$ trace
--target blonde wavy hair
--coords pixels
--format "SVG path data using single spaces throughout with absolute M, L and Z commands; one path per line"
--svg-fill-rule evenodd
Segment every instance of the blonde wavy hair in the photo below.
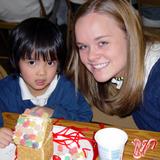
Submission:
M 90 104 L 95 106 L 105 113 L 113 115 L 117 115 L 122 117 L 130 114 L 136 106 L 137 104 L 141 102 L 144 82 L 144 60 L 146 44 L 146 40 L 144 35 L 140 18 L 137 11 L 125 0 L 90 0 L 83 4 L 79 9 L 75 16 L 74 25 L 75 25 L 77 20 L 81 17 L 86 15 L 92 12 L 103 14 L 110 15 L 119 23 L 122 29 L 126 33 L 128 40 L 128 51 L 126 69 L 127 67 L 126 75 L 122 86 L 120 90 L 117 90 L 113 84 L 109 81 L 102 83 L 96 81 L 93 76 L 81 62 L 76 45 L 76 40 L 74 30 L 75 26 L 73 26 L 72 45 L 72 52 L 68 62 L 67 67 L 66 74 L 75 81 L 76 86 L 81 90 L 87 99 Z

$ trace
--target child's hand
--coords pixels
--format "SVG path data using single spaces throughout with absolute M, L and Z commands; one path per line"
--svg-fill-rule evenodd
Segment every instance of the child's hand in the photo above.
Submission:
M 26 109 L 24 113 L 31 114 L 32 115 L 36 115 L 41 117 L 42 116 L 45 114 L 47 114 L 49 118 L 50 117 L 51 117 L 54 111 L 54 110 L 48 107 L 45 107 L 37 106 L 35 107 L 30 109 Z
M 0 148 L 4 148 L 9 145 L 12 141 L 13 131 L 11 129 L 7 128 L 3 128 L 5 127 L 1 128 L 0 129 Z

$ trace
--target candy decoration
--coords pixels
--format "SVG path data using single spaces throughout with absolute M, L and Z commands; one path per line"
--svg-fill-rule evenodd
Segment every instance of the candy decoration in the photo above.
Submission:
M 63 146 L 62 145 L 58 145 L 57 151 L 58 150 L 60 152 L 64 151 L 63 150 Z
M 83 136 L 82 135 L 80 132 L 81 131 L 75 131 L 70 133 L 69 131 L 70 129 L 72 130 L 71 128 L 67 127 L 62 130 L 56 133 L 53 133 L 53 135 L 54 141 L 60 145 L 64 145 L 65 147 L 69 149 L 69 153 L 73 156 L 73 155 L 80 154 L 82 157 L 82 154 L 77 152 L 79 151 L 78 150 L 80 147 L 79 141 L 83 139 L 84 140 L 89 140 Z M 82 147 L 82 150 L 84 158 L 88 157 L 87 156 L 87 155 L 86 151 L 90 151 L 90 149 L 83 149 Z
M 132 144 L 133 144 L 135 148 L 134 149 L 133 157 L 136 159 L 138 159 L 145 156 L 146 153 L 149 148 L 153 150 L 157 145 L 158 143 L 156 139 L 144 140 L 142 141 L 136 138 L 136 140 L 135 138 L 133 142 L 132 140 Z
M 47 160 L 51 159 L 51 158 L 53 154 L 53 149 L 52 136 L 51 132 L 53 127 L 52 123 L 52 119 L 48 118 L 44 118 L 37 116 L 30 115 L 30 111 L 29 114 L 21 114 L 18 119 L 15 129 L 14 133 L 13 138 L 14 143 L 17 145 L 17 149 L 16 156 L 18 160 L 22 160 L 26 159 L 28 160 L 33 159 L 42 160 L 47 159 Z
M 88 131 L 88 128 L 82 128 L 70 127 L 66 127 L 62 129 L 55 133 L 54 131 L 53 134 L 53 141 L 57 143 L 57 151 L 56 153 L 61 159 L 66 160 L 84 160 L 88 157 L 89 153 L 92 150 L 89 148 L 80 146 L 80 142 L 81 140 L 85 141 L 85 140 L 90 142 L 92 146 L 95 142 L 95 140 L 88 138 L 84 137 L 81 131 Z M 60 146 L 63 146 L 64 149 L 61 150 Z M 66 153 L 65 151 L 67 148 L 68 152 Z
M 69 153 L 72 155 L 73 155 L 78 152 L 76 145 L 75 147 L 69 149 Z
M 41 117 L 35 116 L 24 114 L 23 114 L 19 117 L 15 128 L 15 132 L 13 137 L 14 141 L 16 144 L 20 144 L 24 146 L 35 148 L 39 148 L 41 147 L 44 140 L 46 128 L 49 121 L 49 118 L 41 118 L 44 117 L 47 117 L 47 114 L 45 114 L 39 113 L 43 117 Z
M 61 160 L 61 158 L 59 156 L 55 155 L 53 155 L 52 160 Z

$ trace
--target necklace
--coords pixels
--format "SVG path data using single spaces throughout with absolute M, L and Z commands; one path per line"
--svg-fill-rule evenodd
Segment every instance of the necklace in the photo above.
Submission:
M 114 84 L 116 84 L 116 88 L 119 89 L 120 89 L 123 83 L 124 77 L 116 77 L 112 78 L 111 82 Z

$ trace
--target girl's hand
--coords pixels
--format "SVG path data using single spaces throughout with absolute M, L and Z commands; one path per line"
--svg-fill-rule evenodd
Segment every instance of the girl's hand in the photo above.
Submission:
M 1 128 L 0 129 L 0 148 L 4 148 L 9 145 L 12 141 L 13 131 L 11 129 L 7 128 L 3 128 L 5 127 Z
M 49 116 L 47 117 L 51 117 L 53 115 L 54 111 L 54 110 L 48 107 L 37 106 L 35 107 L 30 109 L 26 109 L 24 113 L 34 115 L 40 116 L 41 117 L 45 115 L 45 114 Z

